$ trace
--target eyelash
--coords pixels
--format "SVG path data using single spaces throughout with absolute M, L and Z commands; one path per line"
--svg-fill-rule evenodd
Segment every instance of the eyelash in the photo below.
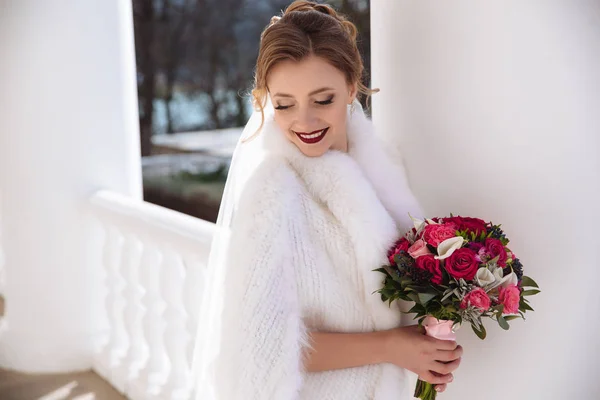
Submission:
M 323 101 L 318 101 L 314 102 L 316 103 L 323 106 L 328 105 L 333 103 L 334 96 L 332 96 L 328 99 Z M 278 106 L 274 108 L 277 110 L 286 110 L 290 108 L 292 106 Z

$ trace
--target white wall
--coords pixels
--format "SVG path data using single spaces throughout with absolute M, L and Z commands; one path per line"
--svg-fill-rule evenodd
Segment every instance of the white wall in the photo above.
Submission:
M 513 321 L 509 333 L 488 322 L 489 339 L 480 342 L 467 326 L 459 333 L 465 349 L 464 360 L 444 399 L 514 399 L 600 399 L 599 371 L 600 365 L 600 256 L 600 162 L 600 0 L 415 1 L 399 0 L 372 0 L 372 42 L 373 86 L 383 89 L 374 99 L 374 121 L 382 133 L 402 151 L 413 188 L 429 215 L 463 214 L 477 216 L 502 224 L 527 272 L 537 280 L 544 292 L 531 298 L 537 311 L 525 321 Z
M 6 275 L 5 287 L 7 331 L 0 336 L 0 366 L 28 371 L 58 371 L 91 368 L 92 340 L 102 327 L 101 279 L 98 254 L 90 254 L 83 226 L 88 197 L 99 188 L 114 190 L 137 198 L 141 198 L 141 175 L 131 2 L 119 0 L 1 0 L 0 5 L 0 173 L 1 208 Z

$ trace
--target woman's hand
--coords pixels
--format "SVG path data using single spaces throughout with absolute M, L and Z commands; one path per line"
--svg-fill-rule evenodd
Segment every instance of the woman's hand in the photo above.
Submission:
M 424 335 L 422 329 L 417 325 L 393 329 L 387 332 L 386 345 L 386 361 L 416 373 L 422 380 L 436 385 L 436 390 L 440 392 L 444 391 L 447 383 L 451 382 L 453 378 L 452 372 L 456 370 L 460 364 L 463 349 L 454 341 L 441 340 Z

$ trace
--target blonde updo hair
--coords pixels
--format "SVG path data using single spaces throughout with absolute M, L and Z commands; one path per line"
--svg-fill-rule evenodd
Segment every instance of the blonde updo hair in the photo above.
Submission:
M 272 67 L 279 62 L 286 60 L 300 61 L 311 55 L 321 57 L 344 74 L 349 85 L 357 85 L 359 94 L 368 96 L 378 91 L 367 88 L 361 81 L 364 72 L 364 68 L 361 56 L 357 46 L 357 30 L 354 24 L 338 13 L 330 6 L 309 1 L 296 0 L 283 13 L 281 17 L 276 16 L 271 19 L 270 23 L 261 34 L 261 40 L 256 67 L 254 87 L 252 91 L 254 108 L 260 110 L 264 123 L 264 109 L 267 99 L 267 76 Z

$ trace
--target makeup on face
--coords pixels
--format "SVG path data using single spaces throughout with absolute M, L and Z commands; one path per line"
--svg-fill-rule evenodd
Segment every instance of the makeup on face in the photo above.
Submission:
M 346 151 L 347 147 L 346 122 L 347 106 L 355 97 L 351 87 L 347 84 L 344 74 L 321 58 L 311 56 L 299 62 L 286 60 L 275 65 L 270 72 L 267 80 L 269 92 L 275 111 L 275 120 L 285 136 L 307 156 L 319 156 L 332 149 Z

